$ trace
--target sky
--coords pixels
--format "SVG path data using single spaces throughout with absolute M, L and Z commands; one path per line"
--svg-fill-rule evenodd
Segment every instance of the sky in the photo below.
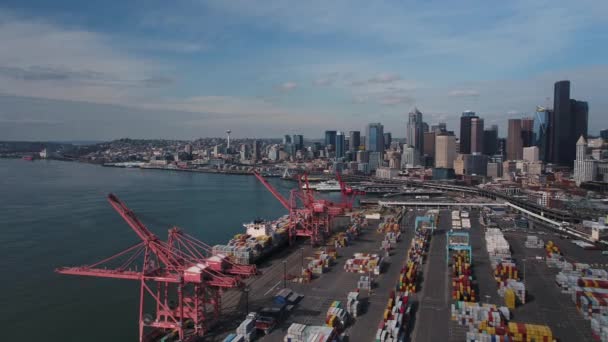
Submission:
M 405 137 L 407 113 L 417 106 L 427 123 L 446 122 L 457 134 L 460 112 L 472 110 L 485 119 L 486 126 L 498 124 L 504 136 L 507 119 L 533 115 L 536 105 L 552 104 L 553 83 L 566 78 L 572 81 L 571 97 L 589 102 L 590 116 L 589 132 L 595 134 L 608 126 L 608 0 L 423 1 L 366 1 L 354 0 L 316 1 L 257 0 L 159 1 L 3 0 L 0 6 L 0 140 L 104 140 L 124 137 L 188 139 L 221 136 L 230 128 L 234 137 L 279 137 L 285 134 L 303 134 L 307 138 L 321 138 L 325 129 L 364 131 L 369 122 L 381 122 L 394 137 Z

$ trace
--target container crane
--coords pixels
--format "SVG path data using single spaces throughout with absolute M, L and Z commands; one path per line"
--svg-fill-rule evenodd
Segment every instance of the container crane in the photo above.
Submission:
M 289 214 L 290 222 L 288 227 L 289 239 L 290 244 L 294 242 L 297 236 L 310 237 L 311 244 L 315 245 L 323 241 L 329 232 L 330 218 L 327 208 L 327 202 L 320 200 L 316 200 L 309 193 L 304 193 L 300 190 L 291 190 L 289 200 L 280 193 L 258 172 L 254 170 L 253 174 L 280 203 L 288 210 Z M 302 203 L 303 207 L 298 207 L 298 202 Z
M 364 191 L 354 189 L 346 184 L 342 179 L 340 172 L 336 171 L 336 177 L 340 185 L 342 200 L 341 206 L 347 210 L 351 210 L 357 198 L 355 197 L 365 195 Z
M 140 282 L 139 327 L 139 342 L 169 334 L 177 336 L 180 341 L 189 341 L 204 335 L 210 321 L 218 318 L 220 311 L 222 294 L 224 290 L 242 286 L 242 278 L 256 274 L 255 266 L 236 265 L 223 255 L 209 256 L 209 246 L 173 227 L 169 232 L 169 238 L 167 242 L 162 241 L 146 227 L 126 205 L 115 194 L 110 194 L 107 199 L 111 205 L 137 234 L 141 241 L 121 252 L 93 264 L 75 267 L 62 267 L 55 270 L 59 274 L 135 280 Z M 153 315 L 144 311 L 152 307 L 156 308 Z

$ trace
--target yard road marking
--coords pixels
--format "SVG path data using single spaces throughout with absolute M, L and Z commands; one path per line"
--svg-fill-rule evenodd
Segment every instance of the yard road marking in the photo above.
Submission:
M 281 282 L 282 281 L 278 281 L 277 283 L 264 294 L 264 296 L 268 295 L 268 293 L 269 293 L 275 289 Z

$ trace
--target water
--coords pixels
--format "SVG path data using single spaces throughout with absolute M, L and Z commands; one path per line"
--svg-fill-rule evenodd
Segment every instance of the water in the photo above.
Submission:
M 38 341 L 137 341 L 138 285 L 137 281 L 79 277 L 55 274 L 53 270 L 58 267 L 81 265 L 99 261 L 139 242 L 137 236 L 107 202 L 105 196 L 111 192 L 119 196 L 153 232 L 165 239 L 167 229 L 175 225 L 209 244 L 223 243 L 235 234 L 243 231 L 242 224 L 256 217 L 273 218 L 286 214 L 285 210 L 278 202 L 254 177 L 131 169 L 106 168 L 84 164 L 53 161 L 27 161 L 0 159 L 0 324 L 3 340 Z M 271 182 L 282 192 L 287 193 L 294 183 L 272 178 Z

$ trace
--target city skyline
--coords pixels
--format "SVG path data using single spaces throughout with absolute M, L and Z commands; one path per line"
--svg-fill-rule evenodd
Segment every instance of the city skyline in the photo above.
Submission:
M 551 102 L 553 82 L 568 78 L 574 85 L 571 97 L 589 102 L 589 123 L 591 135 L 608 126 L 608 100 L 603 96 L 601 84 L 608 76 L 606 36 L 607 5 L 596 1 L 571 2 L 561 1 L 508 2 L 497 5 L 479 1 L 460 3 L 341 3 L 228 2 L 212 1 L 167 6 L 159 2 L 86 4 L 64 0 L 52 5 L 42 1 L 19 2 L 10 0 L 0 5 L 0 34 L 4 47 L 0 62 L 0 136 L 13 140 L 106 140 L 128 136 L 136 138 L 193 138 L 232 128 L 236 137 L 258 137 L 300 133 L 309 137 L 333 126 L 345 131 L 362 130 L 368 122 L 380 122 L 398 138 L 404 137 L 400 128 L 412 107 L 419 107 L 428 123 L 445 122 L 459 135 L 457 123 L 461 112 L 471 109 L 484 118 L 486 126 L 498 124 L 504 137 L 506 119 L 533 115 L 536 106 Z M 561 25 L 540 25 L 559 21 Z

